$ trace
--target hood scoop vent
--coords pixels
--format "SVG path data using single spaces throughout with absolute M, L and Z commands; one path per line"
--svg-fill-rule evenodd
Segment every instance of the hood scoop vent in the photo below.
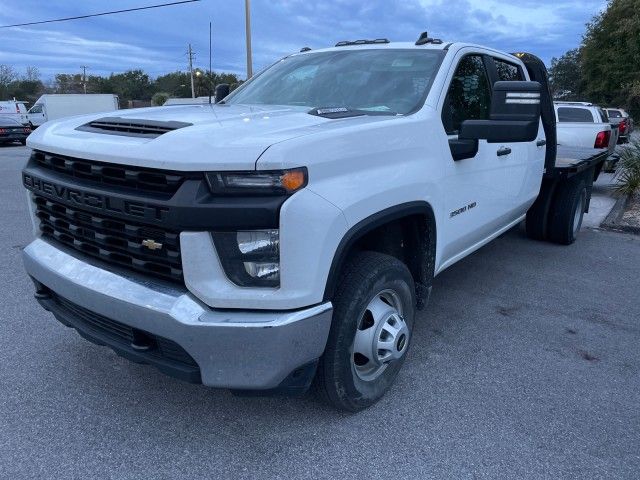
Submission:
M 104 117 L 90 122 L 76 128 L 76 130 L 97 133 L 126 136 L 149 138 L 155 138 L 166 133 L 193 125 L 190 123 L 175 121 L 158 121 L 139 119 L 131 119 L 119 117 Z

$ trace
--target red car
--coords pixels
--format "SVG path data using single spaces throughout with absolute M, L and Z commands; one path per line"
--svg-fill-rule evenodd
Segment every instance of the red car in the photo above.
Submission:
M 627 112 L 622 109 L 616 109 L 610 108 L 606 110 L 612 124 L 617 125 L 619 130 L 619 136 L 618 143 L 628 143 L 630 135 L 633 130 L 633 122 L 631 118 Z

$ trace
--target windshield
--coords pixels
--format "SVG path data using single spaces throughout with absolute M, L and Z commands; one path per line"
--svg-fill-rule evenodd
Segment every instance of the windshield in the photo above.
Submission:
M 283 105 L 313 108 L 345 108 L 373 114 L 406 114 L 416 110 L 423 102 L 443 56 L 443 52 L 432 50 L 386 49 L 364 49 L 313 53 L 288 57 L 273 65 L 226 99 L 224 103 L 235 104 Z

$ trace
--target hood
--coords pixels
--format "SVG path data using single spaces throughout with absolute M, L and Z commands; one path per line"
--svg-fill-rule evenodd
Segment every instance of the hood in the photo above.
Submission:
M 216 169 L 223 170 L 241 170 L 254 169 L 258 158 L 269 146 L 286 140 L 313 133 L 313 127 L 332 121 L 324 118 L 308 114 L 305 107 L 220 105 L 183 105 L 127 110 L 98 114 L 85 115 L 46 123 L 35 130 L 28 138 L 28 144 L 31 148 L 59 154 L 106 162 L 175 170 L 196 171 Z M 179 125 L 180 127 L 152 138 L 105 132 L 89 129 L 77 129 L 88 123 L 106 117 L 116 117 L 142 123 Z

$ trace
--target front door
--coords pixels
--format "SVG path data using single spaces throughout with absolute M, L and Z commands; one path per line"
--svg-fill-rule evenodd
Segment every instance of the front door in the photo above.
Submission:
M 29 110 L 28 115 L 28 119 L 31 124 L 35 126 L 39 126 L 46 122 L 46 117 L 44 108 L 44 105 L 40 104 L 36 104 Z
M 491 69 L 490 58 L 480 53 L 463 53 L 459 58 L 441 108 L 443 126 L 448 136 L 451 147 L 446 167 L 447 174 L 443 184 L 446 207 L 441 223 L 445 238 L 450 239 L 442 253 L 442 263 L 449 264 L 513 220 L 513 193 L 521 189 L 524 181 L 524 173 L 514 166 L 526 160 L 527 154 L 526 144 L 521 145 L 501 143 L 489 143 L 485 140 L 479 140 L 475 146 L 466 152 L 454 151 L 453 144 L 458 141 L 458 134 L 463 121 L 473 119 L 488 119 L 491 105 L 492 81 L 495 71 Z

